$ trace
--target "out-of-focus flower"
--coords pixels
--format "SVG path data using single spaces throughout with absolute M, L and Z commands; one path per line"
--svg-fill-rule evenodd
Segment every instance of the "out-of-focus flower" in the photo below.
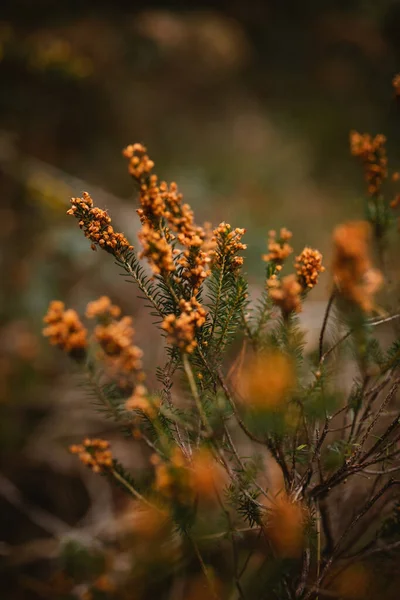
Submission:
M 370 312 L 374 307 L 374 296 L 383 283 L 383 277 L 379 270 L 372 268 L 369 252 L 369 243 L 371 232 L 370 223 L 362 222 L 351 222 L 338 226 L 334 231 L 333 237 L 334 245 L 334 254 L 332 266 L 334 281 L 341 295 L 351 302 L 357 305 L 365 312 Z
M 92 302 L 88 303 L 86 310 L 86 318 L 98 318 L 109 317 L 114 319 L 119 317 L 121 313 L 120 307 L 113 305 L 109 297 L 105 296 L 101 296 L 100 298 Z
M 81 461 L 96 473 L 99 473 L 113 467 L 113 458 L 110 449 L 110 445 L 108 441 L 101 439 L 91 439 L 87 438 L 79 445 L 72 445 L 69 449 L 72 454 L 77 454 Z
M 75 310 L 71 309 L 65 310 L 65 306 L 63 302 L 59 301 L 52 301 L 43 320 L 48 325 L 43 330 L 43 335 L 49 338 L 50 344 L 57 346 L 69 353 L 75 358 L 82 357 L 87 346 L 87 331 L 81 322 L 78 315 Z
M 297 279 L 296 275 L 292 274 L 279 279 L 274 275 L 267 280 L 267 289 L 274 304 L 280 307 L 284 316 L 287 316 L 294 312 L 301 312 L 302 308 L 301 303 L 301 296 L 303 289 Z
M 210 451 L 206 449 L 200 449 L 193 455 L 189 469 L 190 475 L 190 486 L 192 490 L 198 497 L 207 502 L 213 502 L 217 501 L 217 494 L 221 493 L 226 482 L 226 476 L 225 472 L 212 455 Z
M 125 401 L 125 409 L 132 411 L 140 411 L 146 415 L 150 418 L 155 418 L 157 411 L 157 406 L 158 404 L 156 400 L 150 400 L 148 396 L 148 392 L 145 386 L 141 384 L 138 384 L 129 398 Z
M 118 519 L 117 525 L 122 533 L 131 533 L 139 538 L 141 542 L 154 542 L 159 541 L 166 537 L 172 530 L 172 522 L 171 517 L 166 507 L 162 507 L 146 505 L 141 502 L 132 502 Z
M 152 454 L 151 461 L 155 469 L 155 474 L 154 489 L 166 498 L 174 498 L 183 503 L 186 503 L 192 499 L 188 497 L 188 476 L 186 468 L 186 459 L 179 447 L 175 447 L 171 453 L 169 460 L 164 460 L 157 454 Z
M 285 228 L 281 228 L 278 239 L 277 236 L 276 231 L 273 230 L 269 231 L 268 244 L 268 254 L 263 255 L 263 259 L 266 263 L 271 261 L 280 266 L 293 251 L 293 248 L 289 245 L 289 241 L 292 237 L 292 233 Z
M 385 147 L 386 137 L 380 134 L 376 135 L 374 138 L 368 134 L 361 134 L 353 130 L 350 134 L 350 149 L 353 156 L 360 158 L 363 163 L 368 192 L 370 196 L 379 195 L 383 181 L 388 177 L 386 151 Z
M 184 456 L 180 448 L 175 448 L 172 452 L 169 460 L 162 459 L 157 455 L 153 455 L 152 462 L 155 468 L 155 477 L 154 488 L 166 498 L 176 500 L 183 504 L 192 503 L 196 497 L 207 504 L 218 502 L 218 494 L 222 492 L 226 482 L 225 472 L 212 455 L 210 451 L 204 448 L 197 450 L 190 459 Z
M 368 596 L 368 592 L 371 587 L 371 580 L 370 573 L 362 563 L 358 563 L 349 566 L 340 572 L 334 579 L 332 586 L 332 591 L 334 591 L 337 596 L 347 600 L 362 600 Z
M 106 324 L 101 324 L 97 325 L 94 331 L 94 338 L 101 348 L 99 358 L 104 360 L 108 368 L 109 372 L 113 375 L 119 375 L 121 384 L 125 381 L 135 378 L 137 382 L 143 380 L 144 376 L 142 369 L 142 350 L 133 343 L 135 330 L 132 325 L 132 318 L 125 316 L 120 319 Z
M 286 405 L 286 400 L 289 393 L 295 382 L 295 378 L 293 365 L 289 358 L 284 354 L 278 351 L 269 351 L 253 358 L 246 363 L 243 367 L 239 379 L 239 392 L 244 402 L 251 408 L 261 411 L 279 411 L 284 409 Z
M 325 267 L 322 264 L 322 254 L 317 250 L 309 247 L 305 247 L 299 256 L 296 257 L 295 266 L 298 280 L 303 289 L 312 288 L 317 284 L 318 280 L 319 274 L 325 271 Z
M 212 589 L 210 586 L 210 581 L 206 579 L 204 575 L 194 577 L 188 582 L 185 600 L 214 600 L 219 597 L 222 600 L 226 600 L 230 597 L 225 593 L 224 595 L 224 585 L 210 570 L 210 574 L 212 578 Z
M 276 553 L 283 558 L 296 558 L 300 556 L 304 547 L 305 511 L 303 506 L 298 502 L 293 501 L 286 493 L 283 492 L 274 498 L 268 511 L 266 521 L 264 526 L 264 530 Z

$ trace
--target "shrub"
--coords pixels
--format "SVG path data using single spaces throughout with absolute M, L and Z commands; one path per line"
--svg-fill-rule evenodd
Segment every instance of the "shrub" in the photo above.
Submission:
M 88 467 L 118 485 L 133 501 L 122 532 L 130 560 L 122 575 L 109 560 L 86 584 L 85 598 L 130 597 L 150 598 L 319 598 L 325 594 L 355 598 L 372 596 L 382 582 L 380 573 L 370 574 L 384 557 L 389 562 L 400 548 L 394 491 L 398 485 L 400 425 L 396 396 L 400 381 L 400 338 L 390 343 L 376 335 L 382 324 L 395 324 L 398 314 L 385 312 L 376 299 L 387 271 L 387 239 L 399 195 L 392 202 L 383 188 L 389 186 L 384 137 L 351 133 L 351 153 L 362 161 L 367 183 L 366 220 L 341 224 L 334 230 L 330 295 L 315 352 L 306 350 L 298 316 L 324 270 L 321 252 L 308 246 L 293 260 L 292 235 L 286 228 L 268 233 L 264 289 L 257 303 L 250 300 L 244 271 L 245 231 L 224 222 L 214 229 L 197 225 L 176 184 L 159 181 L 145 147 L 138 143 L 127 147 L 123 153 L 139 192 L 140 252 L 115 228 L 107 212 L 97 207 L 88 193 L 72 199 L 69 214 L 75 217 L 93 249 L 104 249 L 145 298 L 166 345 L 167 363 L 157 368 L 158 389 L 148 388 L 131 318 L 105 296 L 87 305 L 86 318 L 92 325 L 88 330 L 76 312 L 57 300 L 50 304 L 44 331 L 50 342 L 65 351 L 85 374 L 99 405 L 134 444 L 146 444 L 151 451 L 146 475 L 136 482 L 114 455 L 107 440 L 87 438 L 69 449 Z M 350 392 L 343 383 L 343 364 L 349 362 L 349 349 L 353 354 Z M 380 265 L 374 268 L 370 243 L 375 243 Z

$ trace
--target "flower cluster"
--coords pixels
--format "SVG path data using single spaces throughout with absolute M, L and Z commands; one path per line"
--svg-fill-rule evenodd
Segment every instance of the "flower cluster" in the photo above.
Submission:
M 142 252 L 139 255 L 140 258 L 147 258 L 154 274 L 166 275 L 176 270 L 176 267 L 173 260 L 173 251 L 171 246 L 159 230 L 154 229 L 148 222 L 144 222 L 138 236 L 143 248 Z
M 351 302 L 357 305 L 365 312 L 370 312 L 374 306 L 373 297 L 383 283 L 383 277 L 379 270 L 372 268 L 369 252 L 369 242 L 371 231 L 370 226 L 366 221 L 347 223 L 339 226 L 335 229 L 333 237 L 334 245 L 334 254 L 332 268 L 335 283 L 341 295 Z
M 43 330 L 43 335 L 49 338 L 50 343 L 57 346 L 70 353 L 77 358 L 83 353 L 87 346 L 87 332 L 80 320 L 78 315 L 75 310 L 71 309 L 65 310 L 65 304 L 60 301 L 52 301 L 49 306 L 47 313 L 43 319 L 47 326 Z
M 125 408 L 130 411 L 139 411 L 145 414 L 150 418 L 154 418 L 156 416 L 157 408 L 157 404 L 155 401 L 151 402 L 148 397 L 148 392 L 146 387 L 142 384 L 138 384 L 135 388 L 131 396 L 126 400 L 125 404 Z
M 145 146 L 140 143 L 134 143 L 136 144 L 128 145 L 123 151 L 123 155 L 129 159 L 129 167 L 128 165 L 129 172 L 134 178 L 139 179 L 146 175 L 150 173 L 154 166 L 154 162 L 150 160 L 147 154 L 147 150 Z
M 193 491 L 195 495 L 207 501 L 212 501 L 216 500 L 216 494 L 221 492 L 226 482 L 226 473 L 217 462 L 208 449 L 202 448 L 195 452 L 191 458 L 191 462 L 189 470 L 190 483 L 190 487 Z
M 276 234 L 273 230 L 269 232 L 268 254 L 263 256 L 263 260 L 273 265 L 273 269 L 268 271 L 268 278 L 266 284 L 269 297 L 273 303 L 281 308 L 282 313 L 285 318 L 294 312 L 301 312 L 301 305 L 302 295 L 305 291 L 314 287 L 318 281 L 319 274 L 325 271 L 325 267 L 322 266 L 322 254 L 317 250 L 306 246 L 296 258 L 294 264 L 296 273 L 288 275 L 281 279 L 280 274 L 283 263 L 293 251 L 288 242 L 292 238 L 292 233 L 285 228 L 280 229 L 280 236 L 277 240 Z
M 318 280 L 319 274 L 325 271 L 325 267 L 322 264 L 322 254 L 317 250 L 309 247 L 305 247 L 299 256 L 296 257 L 295 263 L 295 267 L 299 283 L 300 283 L 303 289 L 312 288 L 317 284 Z
M 176 446 L 171 453 L 168 461 L 162 460 L 160 456 L 156 454 L 152 454 L 151 461 L 154 466 L 155 472 L 154 489 L 167 498 L 175 497 L 184 502 L 189 500 L 186 495 L 187 487 L 187 483 L 186 460 L 181 450 Z
M 170 229 L 176 233 L 176 238 L 183 249 L 176 263 L 180 266 L 180 275 L 184 280 L 188 281 L 193 290 L 193 294 L 196 295 L 202 283 L 210 275 L 209 264 L 211 261 L 212 245 L 209 240 L 206 229 L 196 225 L 194 221 L 194 215 L 192 210 L 188 204 L 182 202 L 182 194 L 178 193 L 177 184 L 171 183 L 168 190 L 167 184 L 161 183 L 161 189 L 165 189 L 164 194 L 166 205 L 166 210 L 164 216 Z
M 79 459 L 96 473 L 104 472 L 105 471 L 113 466 L 113 458 L 110 449 L 110 445 L 108 441 L 101 439 L 91 439 L 87 438 L 82 443 L 82 444 L 70 446 L 70 452 L 78 455 Z
M 106 324 L 98 324 L 94 331 L 94 337 L 101 349 L 100 356 L 105 362 L 109 369 L 110 373 L 117 374 L 122 377 L 121 382 L 126 378 L 135 376 L 136 380 L 142 380 L 144 377 L 142 370 L 142 350 L 133 344 L 133 340 L 135 331 L 132 325 L 132 317 L 125 316 L 118 320 L 115 320 Z
M 283 558 L 295 558 L 300 556 L 302 552 L 304 544 L 306 517 L 305 511 L 302 505 L 298 502 L 294 501 L 284 492 L 276 496 L 268 512 L 268 516 L 265 523 L 265 533 L 272 545 L 276 553 Z
M 214 253 L 213 264 L 222 269 L 223 267 L 234 272 L 238 270 L 243 264 L 243 257 L 237 255 L 240 251 L 247 249 L 247 245 L 241 242 L 241 239 L 245 232 L 245 229 L 241 228 L 232 229 L 231 225 L 224 222 L 222 222 L 213 232 L 216 247 Z
M 205 279 L 209 276 L 210 272 L 209 266 L 211 259 L 209 252 L 204 250 L 199 247 L 192 246 L 183 252 L 177 262 L 182 269 L 181 274 L 181 278 L 177 277 L 175 281 L 180 282 L 182 279 L 188 281 L 193 291 L 193 295 L 197 295 L 201 285 Z
M 292 233 L 285 228 L 281 228 L 278 239 L 277 236 L 276 231 L 273 230 L 269 231 L 268 238 L 268 254 L 263 255 L 262 259 L 266 262 L 272 262 L 279 266 L 281 266 L 288 256 L 294 251 L 288 242 L 292 237 Z
M 367 184 L 368 193 L 372 196 L 379 195 L 383 182 L 388 176 L 386 151 L 385 147 L 386 137 L 380 134 L 373 137 L 368 134 L 361 134 L 353 130 L 350 134 L 350 149 L 353 156 L 360 158 L 364 165 L 365 177 Z
M 171 453 L 169 460 L 164 460 L 158 455 L 154 454 L 151 459 L 155 469 L 154 489 L 167 498 L 173 498 L 183 503 L 191 502 L 195 496 L 207 502 L 214 501 L 218 499 L 216 495 L 224 486 L 226 482 L 224 472 L 213 457 L 210 451 L 204 448 L 195 451 L 190 460 L 185 457 L 180 449 L 176 447 Z
M 167 334 L 167 338 L 168 342 L 174 345 L 184 352 L 192 353 L 198 344 L 195 338 L 197 329 L 201 327 L 205 322 L 206 316 L 206 311 L 193 296 L 190 301 L 180 300 L 179 308 L 181 312 L 179 316 L 172 314 L 166 316 L 163 321 L 162 327 Z
M 95 250 L 97 245 L 118 257 L 122 255 L 127 251 L 133 250 L 133 247 L 122 233 L 115 232 L 111 223 L 111 219 L 106 211 L 93 206 L 93 201 L 90 195 L 84 191 L 82 198 L 71 198 L 72 207 L 66 213 L 74 216 L 78 219 L 80 228 L 84 230 L 85 236 L 92 242 L 91 247 Z
M 280 307 L 284 316 L 288 316 L 291 312 L 301 312 L 301 296 L 303 289 L 295 274 L 291 274 L 279 279 L 274 275 L 267 280 L 267 288 L 269 292 L 269 296 L 275 305 Z
M 103 296 L 98 299 L 89 303 L 88 304 L 86 310 L 86 318 L 110 319 L 109 318 L 115 319 L 119 317 L 121 313 L 121 309 L 117 305 L 113 305 L 109 297 Z
M 259 355 L 253 358 L 243 367 L 239 382 L 240 393 L 243 401 L 246 405 L 256 410 L 263 411 L 274 411 L 281 410 L 286 406 L 285 401 L 290 390 L 293 386 L 294 382 L 294 374 L 293 365 L 289 358 L 283 353 L 276 351 L 271 351 Z
M 201 284 L 209 274 L 210 253 L 207 248 L 207 236 L 205 230 L 195 224 L 193 212 L 188 204 L 183 203 L 183 196 L 178 190 L 177 184 L 173 182 L 169 185 L 165 182 L 159 182 L 157 175 L 150 173 L 155 165 L 146 154 L 146 150 L 140 143 L 126 147 L 122 154 L 129 159 L 129 171 L 138 182 L 140 187 L 140 206 L 138 213 L 142 223 L 142 229 L 138 236 L 143 247 L 142 256 L 147 258 L 154 273 L 167 275 L 180 267 L 180 272 L 177 281 L 184 280 L 188 281 L 193 289 L 193 294 L 197 293 Z M 183 248 L 182 252 L 174 248 L 177 241 Z M 175 264 L 173 259 L 175 255 L 179 255 Z

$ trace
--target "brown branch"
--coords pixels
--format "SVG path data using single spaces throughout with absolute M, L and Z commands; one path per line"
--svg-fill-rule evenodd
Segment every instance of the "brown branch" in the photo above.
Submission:
M 319 338 L 319 360 L 321 363 L 323 356 L 323 350 L 324 338 L 326 329 L 328 322 L 331 309 L 336 296 L 336 288 L 334 288 L 329 298 L 325 312 L 321 330 Z
M 400 485 L 400 480 L 395 480 L 391 479 L 367 502 L 358 514 L 349 524 L 341 536 L 333 549 L 331 554 L 324 567 L 316 582 L 316 587 L 319 587 L 340 551 L 340 548 L 344 540 L 356 525 L 383 495 L 389 488 L 395 485 Z M 311 590 L 304 598 L 304 600 L 308 600 L 313 592 Z
M 384 399 L 374 417 L 360 441 L 358 449 L 354 454 L 354 458 L 353 462 L 358 458 L 362 451 L 363 446 L 380 418 L 381 414 L 389 403 L 392 400 L 396 393 L 400 384 L 400 378 L 396 379 L 389 392 Z M 388 434 L 389 430 L 391 430 L 391 425 L 388 429 L 384 435 Z M 380 440 L 372 447 L 374 448 L 379 444 L 381 440 Z M 368 451 L 367 455 L 371 452 L 372 451 Z M 395 420 L 393 424 L 397 421 Z

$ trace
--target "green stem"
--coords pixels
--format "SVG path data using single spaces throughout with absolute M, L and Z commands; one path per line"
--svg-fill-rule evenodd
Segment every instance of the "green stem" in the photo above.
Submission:
M 215 589 L 215 586 L 202 557 L 198 547 L 194 539 L 193 538 L 189 538 L 193 546 L 194 550 L 199 562 L 204 575 L 206 579 L 211 592 L 215 600 L 220 600 L 218 595 Z
M 193 373 L 188 357 L 188 356 L 185 352 L 182 357 L 184 369 L 186 374 L 193 398 L 194 398 L 201 420 L 207 432 L 210 437 L 213 435 L 213 431 L 210 425 L 206 414 L 202 405 Z
M 123 478 L 115 469 L 111 469 L 111 473 L 115 479 L 121 483 L 130 493 L 133 496 L 151 508 L 162 514 L 164 514 L 162 510 L 155 505 L 150 502 L 143 496 L 134 488 L 132 487 L 130 483 Z
M 229 312 L 225 321 L 225 323 L 220 336 L 217 342 L 215 352 L 217 356 L 223 344 L 225 336 L 232 318 L 234 314 L 237 309 L 240 298 L 240 294 L 241 290 L 237 288 L 236 292 L 236 296 Z
M 141 277 L 137 274 L 125 258 L 122 262 L 122 266 L 138 285 L 139 289 L 143 292 L 146 297 L 151 303 L 161 317 L 165 316 L 163 311 L 151 294 L 148 291 L 144 282 Z
M 218 285 L 218 289 L 217 296 L 216 300 L 214 304 L 213 317 L 211 330 L 210 335 L 210 340 L 212 339 L 215 329 L 218 316 L 219 308 L 222 292 L 222 287 L 224 275 L 225 259 L 224 255 L 222 265 L 220 269 L 220 275 Z

